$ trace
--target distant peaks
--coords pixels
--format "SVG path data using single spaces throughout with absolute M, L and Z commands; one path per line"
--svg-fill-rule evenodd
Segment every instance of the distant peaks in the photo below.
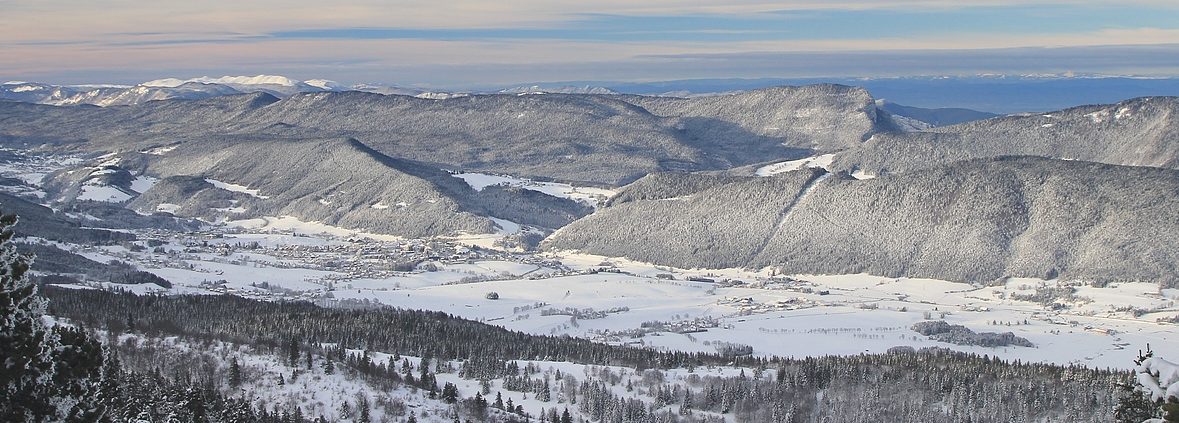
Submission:
M 186 83 L 218 84 L 229 85 L 276 85 L 288 87 L 293 87 L 303 83 L 283 76 L 267 75 L 258 75 L 256 76 L 225 76 L 218 78 L 213 78 L 206 76 L 184 80 L 173 78 L 166 78 L 146 82 L 140 85 L 151 87 L 161 87 L 170 88 L 177 87 Z M 312 80 L 317 82 L 330 83 L 335 84 L 334 82 L 323 80 Z

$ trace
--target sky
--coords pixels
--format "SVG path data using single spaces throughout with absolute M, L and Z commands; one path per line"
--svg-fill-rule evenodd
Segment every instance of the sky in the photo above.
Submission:
M 63 83 L 134 83 L 166 77 L 274 74 L 300 79 L 324 78 L 346 83 L 384 83 L 428 87 L 475 88 L 550 81 L 648 81 L 713 78 L 880 77 L 931 75 L 1021 74 L 1089 74 L 1179 77 L 1179 0 L 1108 1 L 914 0 L 809 0 L 787 1 L 735 0 L 493 0 L 423 0 L 330 2 L 301 0 L 158 0 L 0 0 L 0 79 Z

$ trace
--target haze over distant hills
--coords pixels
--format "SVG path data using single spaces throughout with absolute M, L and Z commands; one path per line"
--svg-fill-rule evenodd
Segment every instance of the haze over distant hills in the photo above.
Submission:
M 552 82 L 541 86 L 602 86 L 621 93 L 648 95 L 684 95 L 752 90 L 771 86 L 831 83 L 863 87 L 877 98 L 904 105 L 925 108 L 962 108 L 994 113 L 1044 112 L 1082 105 L 1112 103 L 1134 97 L 1149 96 L 1179 96 L 1179 78 L 1142 78 L 1127 76 L 1083 75 L 952 75 L 942 76 L 880 78 L 831 77 L 817 78 L 700 79 L 647 82 L 577 81 Z
M 900 105 L 931 109 L 960 108 L 999 114 L 1049 111 L 1082 105 L 1112 103 L 1134 97 L 1179 95 L 1179 79 L 1124 76 L 1059 74 L 1055 75 L 970 75 L 880 78 L 832 77 L 816 78 L 702 79 L 644 82 L 593 81 L 536 82 L 507 87 L 497 86 L 439 88 L 426 88 L 384 83 L 343 84 L 323 79 L 298 80 L 275 75 L 207 77 L 185 79 L 165 78 L 134 85 L 101 84 L 97 85 L 59 85 L 39 83 L 9 82 L 0 85 L 0 99 L 4 99 L 62 105 L 75 104 L 122 105 L 167 98 L 201 98 L 238 92 L 267 92 L 281 97 L 297 92 L 340 91 L 358 91 L 437 98 L 442 98 L 469 93 L 507 93 L 624 94 L 678 96 L 708 95 L 753 90 L 776 86 L 830 83 L 863 87 L 877 99 Z

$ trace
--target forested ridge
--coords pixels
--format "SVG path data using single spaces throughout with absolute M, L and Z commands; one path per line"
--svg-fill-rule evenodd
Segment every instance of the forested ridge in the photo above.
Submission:
M 1179 170 L 1055 160 L 1039 157 L 1005 157 L 945 164 L 918 171 L 860 180 L 843 173 L 827 173 L 815 168 L 766 177 L 727 178 L 654 176 L 639 180 L 602 209 L 559 230 L 541 244 L 548 250 L 574 250 L 683 268 L 772 268 L 783 274 L 868 274 L 893 277 L 916 277 L 989 284 L 1010 277 L 1079 279 L 1100 284 L 1128 281 L 1154 282 L 1164 286 L 1178 286 L 1179 226 L 1173 217 L 1179 212 Z
M 263 302 L 232 296 L 140 296 L 132 294 L 90 290 L 76 290 L 48 287 L 43 291 L 50 300 L 50 314 L 89 324 L 119 328 L 134 327 L 148 332 L 173 334 L 243 343 L 277 344 L 297 338 L 304 342 L 335 343 L 354 348 L 453 359 L 485 358 L 499 360 L 549 360 L 581 363 L 618 365 L 643 368 L 662 368 L 709 364 L 750 363 L 759 360 L 746 357 L 728 357 L 712 354 L 669 352 L 606 345 L 578 338 L 530 335 L 455 317 L 443 312 L 385 308 L 362 310 L 329 309 L 302 302 Z

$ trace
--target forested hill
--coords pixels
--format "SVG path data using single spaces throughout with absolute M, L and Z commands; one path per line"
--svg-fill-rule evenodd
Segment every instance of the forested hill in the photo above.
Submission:
M 860 171 L 873 174 L 906 172 L 964 160 L 1013 155 L 1027 155 L 1069 160 L 1079 160 L 1122 165 L 1179 168 L 1179 97 L 1143 97 L 1123 101 L 1115 104 L 1082 106 L 1049 113 L 1007 116 L 908 133 L 878 133 L 860 147 L 837 155 L 832 166 L 833 170 Z
M 833 85 L 779 87 L 731 95 L 685 99 L 600 95 L 478 95 L 440 100 L 356 92 L 296 94 L 282 100 L 264 93 L 223 96 L 193 101 L 165 100 L 118 107 L 60 107 L 11 102 L 0 103 L 0 139 L 8 145 L 49 146 L 56 150 L 105 153 L 147 150 L 177 143 L 200 143 L 208 140 L 307 139 L 353 138 L 387 156 L 434 163 L 445 167 L 510 173 L 525 176 L 613 184 L 630 181 L 652 171 L 722 169 L 778 158 L 800 157 L 817 150 L 843 149 L 857 144 L 877 130 L 875 104 L 864 89 Z
M 623 190 L 611 205 L 554 233 L 543 245 L 550 250 L 577 250 L 687 268 L 776 267 L 786 273 L 844 274 L 861 273 L 984 282 L 1010 276 L 1115 281 L 1130 280 L 1160 282 L 1175 287 L 1179 247 L 1179 171 L 1027 157 L 1010 157 L 966 162 L 866 180 L 816 169 L 790 172 L 767 178 L 723 178 L 690 175 L 648 177 Z

